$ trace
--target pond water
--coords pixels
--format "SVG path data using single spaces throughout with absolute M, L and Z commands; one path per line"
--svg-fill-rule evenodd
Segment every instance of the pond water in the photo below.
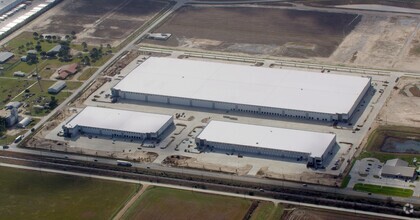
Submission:
M 404 139 L 392 137 L 386 137 L 384 143 L 381 147 L 381 151 L 387 152 L 400 153 L 405 153 L 420 154 L 420 140 L 408 139 Z

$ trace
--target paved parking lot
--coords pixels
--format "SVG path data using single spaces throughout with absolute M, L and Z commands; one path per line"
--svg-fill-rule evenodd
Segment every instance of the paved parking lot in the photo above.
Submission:
M 351 179 L 347 187 L 352 189 L 356 183 L 364 183 L 378 185 L 410 189 L 414 190 L 413 196 L 420 196 L 420 181 L 413 181 L 415 182 L 400 180 L 398 179 L 381 177 L 380 174 L 381 169 L 384 164 L 375 158 L 364 158 L 364 159 L 356 161 L 350 173 Z

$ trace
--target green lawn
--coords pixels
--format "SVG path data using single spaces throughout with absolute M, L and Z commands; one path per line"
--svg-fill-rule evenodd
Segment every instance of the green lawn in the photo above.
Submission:
M 71 81 L 67 81 L 66 83 L 67 85 L 65 89 L 66 90 L 74 90 L 80 87 L 83 83 L 84 82 Z
M 390 187 L 377 185 L 367 184 L 358 183 L 354 185 L 354 190 L 359 191 L 367 192 L 392 196 L 407 197 L 411 197 L 413 194 L 413 190 L 409 189 L 398 188 L 394 187 Z
M 92 67 L 85 69 L 82 73 L 78 78 L 78 80 L 87 80 L 96 72 L 98 68 Z
M 0 145 L 7 145 L 13 143 L 17 136 L 18 136 L 25 133 L 27 131 L 23 130 L 18 133 L 18 134 L 10 136 L 11 135 L 6 135 L 5 137 L 0 139 Z
M 14 79 L 0 78 L 0 108 L 3 108 L 5 104 L 7 104 L 10 100 L 23 91 L 29 86 L 35 82 L 35 81 L 23 79 Z M 9 97 L 11 98 L 9 100 L 8 96 Z
M 144 193 L 123 216 L 123 219 L 170 219 L 174 220 L 193 219 L 205 220 L 226 219 L 242 219 L 246 213 L 251 204 L 250 200 L 240 198 L 230 197 L 180 190 L 157 187 L 152 187 L 147 189 Z
M 351 177 L 352 176 L 348 175 L 347 176 L 346 175 L 341 183 L 341 188 L 346 188 L 348 184 L 351 179 Z
M 260 202 L 258 206 L 254 211 L 254 212 L 251 217 L 251 220 L 277 220 L 281 219 L 283 212 L 283 207 L 280 205 L 275 206 L 274 203 L 270 202 Z
M 138 189 L 139 185 L 80 177 L 66 175 L 54 174 L 0 167 L 0 207 L 1 219 L 101 219 L 110 219 Z

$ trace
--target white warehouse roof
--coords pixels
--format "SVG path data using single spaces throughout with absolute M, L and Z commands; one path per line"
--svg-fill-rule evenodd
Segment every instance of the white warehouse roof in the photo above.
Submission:
M 211 121 L 197 137 L 198 139 L 202 139 L 211 142 L 223 143 L 237 145 L 257 147 L 295 152 L 308 153 L 313 157 L 321 157 L 333 141 L 335 141 L 335 134 L 314 132 L 271 127 L 253 125 L 218 121 Z
M 65 126 L 69 128 L 77 126 L 81 126 L 98 128 L 131 132 L 138 133 L 150 133 L 157 132 L 170 120 L 172 120 L 172 116 L 168 115 L 155 114 L 114 109 L 106 108 L 94 107 L 88 106 L 78 114 L 71 120 Z
M 217 63 L 212 62 L 151 57 L 135 69 L 113 88 L 115 89 L 130 92 L 212 101 L 287 109 L 334 114 L 348 114 L 365 88 L 370 82 L 369 78 L 292 70 L 264 68 L 233 64 Z

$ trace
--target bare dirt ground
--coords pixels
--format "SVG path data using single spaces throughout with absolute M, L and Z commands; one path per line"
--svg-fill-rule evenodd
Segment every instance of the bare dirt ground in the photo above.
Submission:
M 267 167 L 264 167 L 259 170 L 257 174 L 259 177 L 263 177 L 273 179 L 285 180 L 289 181 L 302 182 L 310 183 L 319 184 L 330 186 L 334 186 L 338 185 L 338 179 L 335 178 L 335 176 L 327 174 L 317 173 L 304 172 L 304 173 L 298 175 L 294 174 L 282 174 L 270 171 L 269 171 Z
M 283 220 L 331 220 L 335 219 L 346 220 L 362 219 L 369 220 L 374 220 L 378 219 L 378 217 L 363 215 L 352 213 L 350 216 L 348 213 L 323 210 L 319 210 L 303 208 L 295 208 L 291 209 L 285 209 L 285 211 L 282 217 Z M 386 218 L 379 218 L 382 219 L 388 219 Z
M 420 85 L 420 79 L 416 78 L 411 78 L 405 77 L 400 79 L 397 85 L 398 89 L 394 89 L 387 101 L 384 108 L 383 107 L 381 111 L 378 116 L 378 121 L 382 124 L 389 124 L 406 126 L 411 127 L 420 127 L 420 97 L 416 97 L 412 92 L 415 85 Z
M 355 28 L 344 40 L 330 58 L 330 60 L 337 63 L 368 67 L 372 68 L 395 69 L 402 70 L 417 71 L 420 66 L 420 53 L 415 53 L 411 48 L 415 47 L 416 43 L 420 42 L 420 34 L 419 30 L 420 24 L 420 18 L 407 16 L 391 16 L 387 14 L 381 15 L 373 15 L 365 14 L 359 23 Z
M 322 12 L 281 9 L 276 9 L 261 7 L 194 7 L 190 6 L 181 8 L 160 27 L 155 32 L 172 33 L 172 37 L 167 41 L 147 40 L 143 42 L 168 46 L 214 50 L 229 52 L 234 52 L 306 58 L 307 57 L 328 57 L 342 41 L 346 33 L 350 32 L 358 22 L 355 14 L 345 14 Z
M 165 6 L 166 2 L 162 1 L 140 0 L 124 0 L 120 1 L 110 0 L 71 0 L 63 2 L 56 6 L 56 10 L 48 16 L 38 20 L 31 30 L 41 33 L 55 34 L 62 35 L 69 35 L 74 30 L 77 34 L 76 43 L 86 42 L 93 45 L 104 44 L 110 44 L 115 47 L 120 43 L 131 33 L 142 25 Z
M 248 165 L 241 167 L 236 167 L 217 164 L 207 163 L 201 162 L 194 158 L 182 156 L 169 156 L 163 161 L 163 165 L 164 164 L 176 167 L 181 167 L 197 169 L 214 171 L 219 172 L 234 174 L 240 175 L 244 175 L 248 173 L 252 168 L 252 165 Z

